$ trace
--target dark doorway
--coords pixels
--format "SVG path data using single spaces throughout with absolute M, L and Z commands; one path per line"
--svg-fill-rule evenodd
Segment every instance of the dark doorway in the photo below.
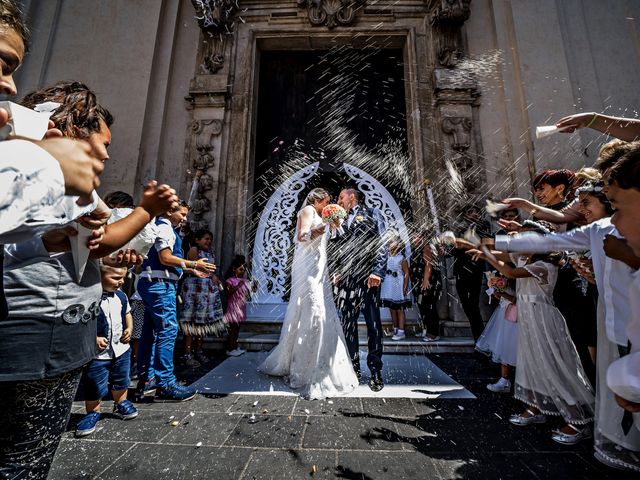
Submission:
M 309 164 L 320 161 L 320 169 L 307 183 L 299 198 L 299 209 L 309 190 L 321 186 L 331 191 L 334 202 L 341 187 L 356 185 L 340 167 L 345 162 L 354 164 L 344 152 L 357 151 L 356 157 L 365 156 L 370 152 L 373 157 L 391 143 L 400 157 L 407 158 L 404 71 L 402 50 L 386 49 L 359 50 L 348 48 L 338 48 L 328 51 L 264 51 L 260 55 L 255 154 L 253 174 L 253 196 L 249 210 L 253 213 L 247 229 L 248 237 L 253 240 L 258 222 L 265 205 L 277 187 L 293 174 Z M 411 219 L 408 184 L 397 175 L 397 165 L 388 167 L 374 159 L 370 169 L 357 165 L 378 180 L 394 197 L 407 221 Z M 295 220 L 289 228 L 295 228 Z
M 330 51 L 266 51 L 261 53 L 254 175 L 254 214 L 260 215 L 261 206 L 283 179 L 305 164 L 321 161 L 320 171 L 307 185 L 308 189 L 320 186 L 330 189 L 333 194 L 350 179 L 337 170 L 343 161 L 341 149 L 344 145 L 343 138 L 334 138 L 332 126 L 347 132 L 354 144 L 374 152 L 383 142 L 393 138 L 407 154 L 404 82 L 404 68 L 401 49 L 358 50 L 346 48 L 338 48 Z M 379 171 L 373 174 L 394 195 L 404 213 L 408 211 L 408 204 L 405 186 L 395 185 L 393 175 L 385 178 L 385 172 Z

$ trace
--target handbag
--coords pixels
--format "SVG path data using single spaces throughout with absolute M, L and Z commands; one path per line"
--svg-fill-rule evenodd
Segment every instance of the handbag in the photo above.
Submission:
M 517 322 L 517 308 L 516 304 L 512 303 L 510 303 L 506 308 L 505 313 L 505 317 L 504 315 L 505 320 L 515 323 Z

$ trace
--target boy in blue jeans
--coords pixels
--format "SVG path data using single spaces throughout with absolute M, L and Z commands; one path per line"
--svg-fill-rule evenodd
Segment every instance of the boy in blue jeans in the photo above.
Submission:
M 126 270 L 122 268 L 117 268 L 101 265 L 101 278 L 103 293 L 97 320 L 97 345 L 100 353 L 84 368 L 82 381 L 85 392 L 85 404 L 87 415 L 78 423 L 75 433 L 77 437 L 87 436 L 94 432 L 97 424 L 101 417 L 101 399 L 108 393 L 109 383 L 114 401 L 113 414 L 125 420 L 136 418 L 138 414 L 137 410 L 127 398 L 127 393 L 130 382 L 130 348 L 129 343 L 133 327 L 133 321 L 126 295 L 118 289 L 122 284 Z
M 139 279 L 137 290 L 145 305 L 145 315 L 141 337 L 139 341 L 137 365 L 139 378 L 137 393 L 144 396 L 155 395 L 160 399 L 172 401 L 184 401 L 192 399 L 196 394 L 195 390 L 178 383 L 174 373 L 174 348 L 178 331 L 177 313 L 176 309 L 177 283 L 184 269 L 191 271 L 196 275 L 206 276 L 215 270 L 215 265 L 209 263 L 204 259 L 193 261 L 185 260 L 179 230 L 189 211 L 187 204 L 183 201 L 177 209 L 157 218 L 158 236 L 142 266 L 142 272 Z

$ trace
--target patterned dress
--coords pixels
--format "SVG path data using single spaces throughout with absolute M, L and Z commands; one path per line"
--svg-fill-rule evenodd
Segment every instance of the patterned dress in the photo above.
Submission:
M 226 313 L 224 315 L 224 319 L 225 323 L 234 323 L 238 324 L 246 321 L 246 308 L 247 298 L 249 294 L 249 282 L 246 278 L 231 277 L 226 280 L 228 290 L 228 284 L 237 289 L 233 294 L 229 293 Z
M 219 287 L 214 282 L 212 277 L 202 278 L 190 275 L 183 283 L 181 292 L 182 304 L 180 319 L 180 327 L 184 334 L 199 336 L 212 335 L 219 335 L 225 332 L 226 328 L 223 318 L 223 311 Z M 206 252 L 199 251 L 199 258 L 209 258 Z

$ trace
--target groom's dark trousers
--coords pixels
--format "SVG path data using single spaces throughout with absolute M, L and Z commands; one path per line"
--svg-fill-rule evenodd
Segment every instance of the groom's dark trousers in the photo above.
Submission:
M 341 289 L 346 298 L 342 299 L 341 319 L 348 351 L 356 370 L 360 370 L 358 323 L 358 319 L 361 309 L 367 326 L 368 336 L 368 350 L 367 363 L 369 370 L 373 373 L 382 371 L 383 337 L 379 303 L 379 288 L 368 289 L 365 282 L 356 286 L 350 286 L 346 280 L 347 285 Z

